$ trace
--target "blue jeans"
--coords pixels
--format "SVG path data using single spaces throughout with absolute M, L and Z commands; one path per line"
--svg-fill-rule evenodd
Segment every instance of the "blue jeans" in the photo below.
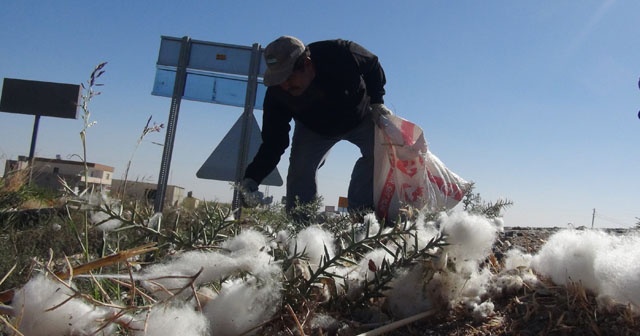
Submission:
M 296 121 L 292 142 L 286 190 L 287 194 L 286 211 L 291 210 L 296 204 L 296 197 L 301 204 L 313 201 L 317 193 L 317 172 L 324 162 L 331 148 L 339 141 L 345 140 L 357 145 L 362 155 L 356 162 L 352 172 L 348 192 L 348 202 L 350 211 L 373 209 L 374 133 L 374 123 L 370 117 L 366 117 L 356 128 L 341 136 L 333 137 L 320 135 L 310 130 L 301 123 Z

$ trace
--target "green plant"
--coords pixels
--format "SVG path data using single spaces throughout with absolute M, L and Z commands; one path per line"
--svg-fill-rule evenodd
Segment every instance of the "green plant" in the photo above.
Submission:
M 472 183 L 465 194 L 462 202 L 464 210 L 470 213 L 478 214 L 489 218 L 493 218 L 500 217 L 503 210 L 513 205 L 513 202 L 507 199 L 500 199 L 494 202 L 490 202 L 486 203 L 481 197 L 479 193 L 474 193 L 475 184 Z

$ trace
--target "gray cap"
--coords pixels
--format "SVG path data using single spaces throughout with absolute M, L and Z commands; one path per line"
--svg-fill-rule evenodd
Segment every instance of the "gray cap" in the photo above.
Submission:
M 291 36 L 281 36 L 266 47 L 264 51 L 264 55 L 267 67 L 264 76 L 264 84 L 267 86 L 276 86 L 286 81 L 293 71 L 294 66 L 300 55 L 302 55 L 305 49 L 303 42 L 296 38 Z

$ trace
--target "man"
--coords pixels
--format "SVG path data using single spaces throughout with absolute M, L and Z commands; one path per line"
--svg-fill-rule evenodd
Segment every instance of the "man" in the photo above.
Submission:
M 347 140 L 360 148 L 361 156 L 354 166 L 348 191 L 349 211 L 360 211 L 373 209 L 374 124 L 379 116 L 392 113 L 383 105 L 384 86 L 386 81 L 384 72 L 375 55 L 356 43 L 340 39 L 316 42 L 305 46 L 298 38 L 283 35 L 268 45 L 263 52 L 267 67 L 264 76 L 264 83 L 267 87 L 263 108 L 262 143 L 252 162 L 248 165 L 242 182 L 245 204 L 258 193 L 258 185 L 276 166 L 289 144 L 290 121 L 295 119 L 286 189 L 286 210 L 290 212 L 298 203 L 303 204 L 313 201 L 317 193 L 317 171 L 323 163 L 329 151 L 338 141 Z

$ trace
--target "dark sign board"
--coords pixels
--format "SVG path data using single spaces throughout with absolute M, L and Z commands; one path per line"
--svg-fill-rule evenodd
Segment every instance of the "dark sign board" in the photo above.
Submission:
M 80 85 L 37 81 L 5 78 L 3 84 L 2 95 L 0 101 L 0 111 L 14 113 L 64 118 L 77 119 L 78 103 L 80 95 Z

